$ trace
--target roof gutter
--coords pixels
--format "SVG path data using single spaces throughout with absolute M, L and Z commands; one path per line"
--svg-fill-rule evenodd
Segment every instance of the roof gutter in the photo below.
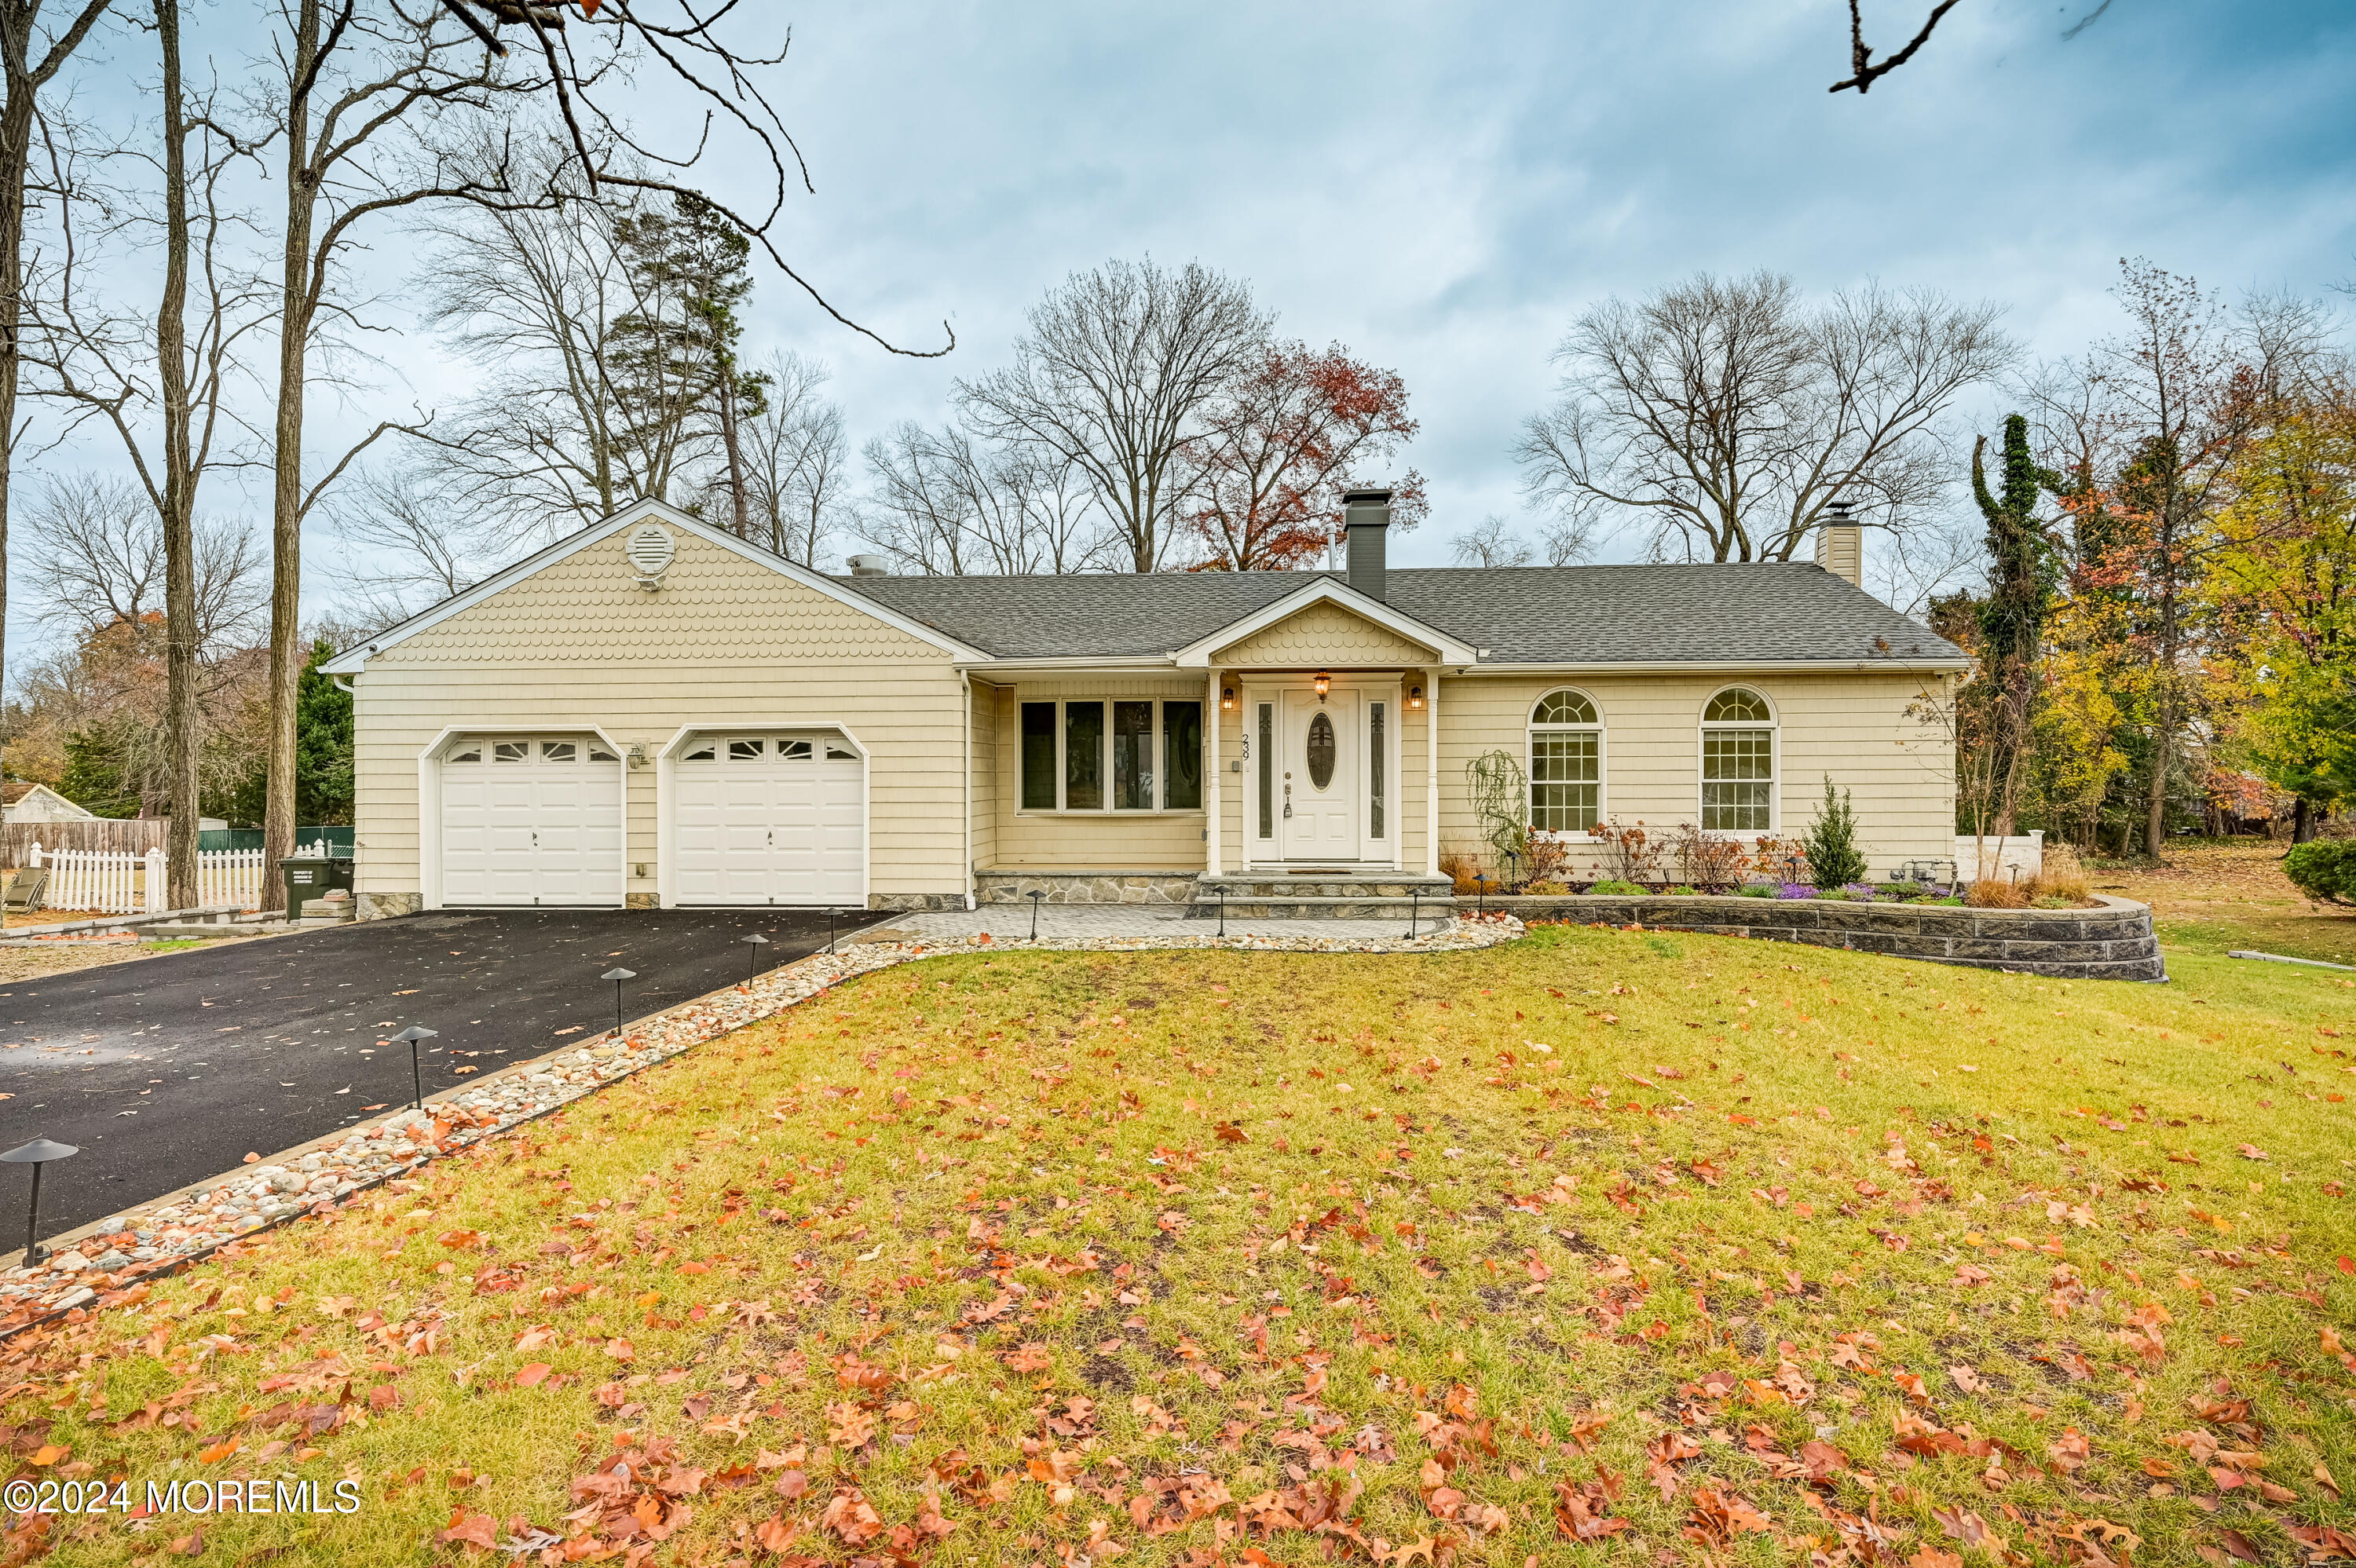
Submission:
M 1877 672 L 1901 674 L 1970 669 L 1973 662 L 1965 658 L 1930 658 L 1912 660 L 1893 657 L 1867 660 L 1804 659 L 1670 660 L 1636 660 L 1603 662 L 1484 661 L 1458 673 L 1493 675 L 1606 675 L 1619 673 L 1740 673 L 1755 671 L 1834 673 Z
M 1007 671 L 1020 673 L 1045 673 L 1066 672 L 1086 675 L 1109 668 L 1176 669 L 1173 656 L 1165 654 L 1121 656 L 1083 656 L 960 659 L 952 661 L 951 668 L 959 671 Z

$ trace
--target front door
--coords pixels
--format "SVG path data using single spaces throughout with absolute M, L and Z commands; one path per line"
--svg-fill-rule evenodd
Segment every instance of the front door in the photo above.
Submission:
M 1283 693 L 1283 741 L 1279 758 L 1281 857 L 1290 861 L 1355 862 L 1361 856 L 1359 762 L 1355 692 L 1335 691 L 1322 699 L 1312 690 L 1291 689 Z

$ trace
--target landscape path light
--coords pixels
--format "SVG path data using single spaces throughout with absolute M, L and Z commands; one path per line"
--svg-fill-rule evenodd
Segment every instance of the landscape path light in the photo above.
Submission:
M 437 1031 L 420 1026 L 410 1026 L 392 1038 L 394 1042 L 407 1042 L 411 1047 L 412 1057 L 413 1108 L 422 1110 L 422 1063 L 420 1054 L 420 1042 L 424 1040 L 437 1037 Z
M 622 983 L 636 977 L 636 972 L 618 966 L 599 976 L 603 980 L 612 982 L 615 987 L 615 1016 L 614 1032 L 617 1040 L 622 1032 Z
M 48 1254 L 37 1241 L 38 1208 L 42 1168 L 47 1162 L 72 1157 L 80 1152 L 79 1147 L 43 1138 L 37 1139 L 0 1154 L 0 1162 L 31 1164 L 33 1168 L 23 1263 L 27 1267 L 42 1262 Z
M 757 975 L 761 949 L 768 944 L 769 939 L 757 932 L 740 939 L 744 943 L 749 944 L 750 963 L 748 966 L 748 985 Z
M 1038 914 L 1040 904 L 1045 895 L 1043 891 L 1033 890 L 1028 895 L 1032 902 L 1032 913 L 1030 939 L 1034 944 L 1038 938 Z

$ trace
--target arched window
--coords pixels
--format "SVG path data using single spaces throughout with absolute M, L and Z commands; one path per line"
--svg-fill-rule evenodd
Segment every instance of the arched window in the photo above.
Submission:
M 1705 831 L 1755 833 L 1772 832 L 1774 782 L 1774 714 L 1764 698 L 1753 690 L 1737 688 L 1719 692 L 1704 708 L 1701 738 L 1701 826 Z
M 1600 814 L 1601 732 L 1596 707 L 1585 694 L 1567 689 L 1548 693 L 1534 706 L 1529 722 L 1527 771 L 1530 795 L 1530 822 L 1537 830 L 1564 833 L 1589 833 L 1594 828 Z

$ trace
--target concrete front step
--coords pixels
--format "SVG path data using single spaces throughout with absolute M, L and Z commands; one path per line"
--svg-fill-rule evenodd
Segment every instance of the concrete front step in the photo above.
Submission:
M 1430 927 L 1452 918 L 1455 907 L 1451 900 L 1367 897 L 1321 897 L 1231 898 L 1226 899 L 1223 912 L 1227 919 L 1376 920 L 1404 922 L 1419 917 Z M 1185 907 L 1185 915 L 1188 920 L 1205 921 L 1220 919 L 1223 908 L 1215 900 L 1198 900 Z

